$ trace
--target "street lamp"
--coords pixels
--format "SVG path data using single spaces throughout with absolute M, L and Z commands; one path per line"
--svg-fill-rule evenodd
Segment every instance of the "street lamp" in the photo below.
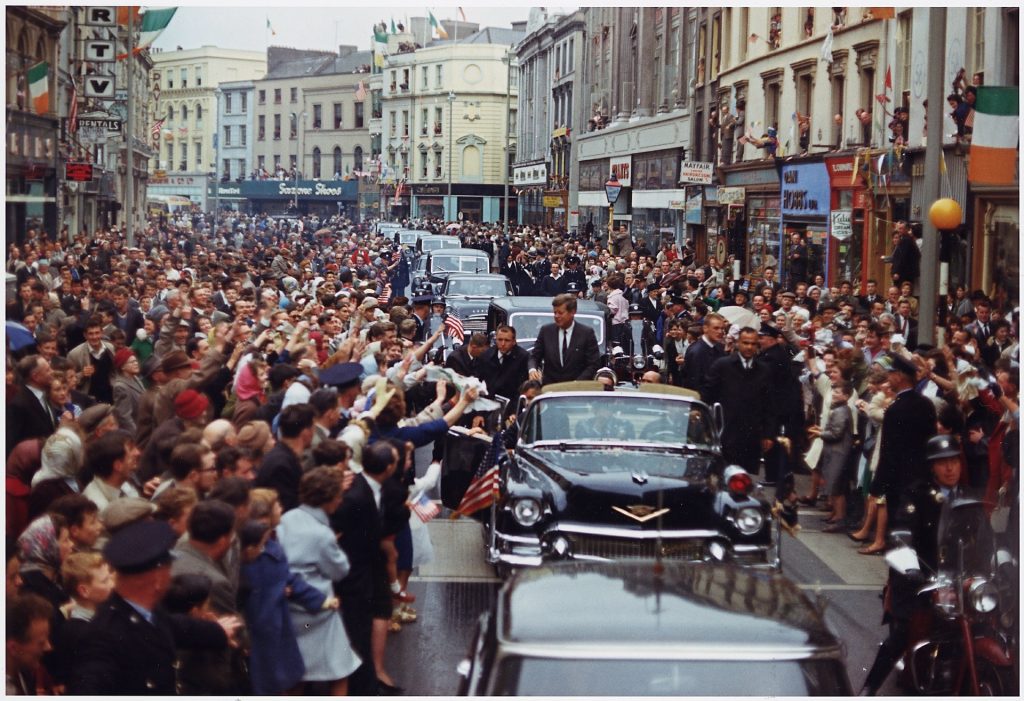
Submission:
M 304 125 L 304 121 L 307 116 L 306 111 L 299 114 L 293 112 L 289 114 L 295 125 L 297 136 L 297 147 L 295 171 L 294 185 L 295 189 L 294 206 L 297 213 L 298 209 L 298 184 L 302 161 L 302 145 L 301 143 L 302 135 L 300 127 Z
M 447 98 L 449 105 L 448 115 L 449 117 L 449 142 L 448 165 L 448 185 L 447 192 L 446 209 L 450 206 L 452 195 L 452 167 L 453 145 L 453 118 L 454 104 L 456 97 L 454 91 L 450 90 Z
M 215 133 L 214 140 L 215 146 L 214 183 L 215 195 L 214 200 L 215 206 L 214 211 L 213 230 L 215 236 L 217 229 L 217 222 L 219 214 L 219 187 L 221 179 L 219 174 L 219 170 L 221 163 L 221 145 L 219 128 L 220 124 L 220 99 L 223 91 L 218 87 L 214 89 L 215 103 Z
M 609 235 L 609 244 L 610 246 L 613 234 L 614 206 L 620 194 L 622 187 L 614 173 L 611 173 L 609 180 L 605 184 L 606 197 L 609 203 L 609 221 L 608 225 Z
M 509 173 L 511 152 L 510 151 L 510 104 L 511 88 L 512 66 L 512 52 L 508 50 L 502 60 L 507 66 L 506 98 L 505 119 L 505 161 L 503 165 L 504 171 L 504 220 L 503 232 L 507 241 L 509 233 Z

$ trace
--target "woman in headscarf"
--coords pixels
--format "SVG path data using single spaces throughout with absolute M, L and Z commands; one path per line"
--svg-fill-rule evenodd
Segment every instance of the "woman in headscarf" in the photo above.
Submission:
M 232 421 L 238 429 L 256 417 L 258 410 L 266 401 L 264 390 L 264 385 L 266 381 L 266 365 L 261 361 L 252 359 L 240 370 L 235 386 L 235 393 L 237 398 L 232 417 Z
M 82 486 L 79 480 L 79 473 L 84 461 L 84 446 L 81 438 L 75 430 L 68 426 L 63 426 L 43 443 L 41 454 L 41 469 L 32 476 L 31 483 L 31 494 L 28 502 L 29 518 L 34 518 L 45 511 L 53 501 L 61 496 L 74 493 L 81 493 Z
M 31 522 L 17 540 L 21 563 L 22 592 L 30 592 L 40 595 L 48 601 L 57 609 L 70 599 L 60 584 L 60 570 L 62 562 L 71 554 L 73 546 L 67 524 L 62 517 L 55 514 L 45 514 Z
M 30 484 L 33 476 L 40 467 L 43 438 L 33 438 L 18 443 L 7 460 L 6 483 L 6 491 L 7 535 L 15 538 L 20 535 L 30 522 L 29 507 Z

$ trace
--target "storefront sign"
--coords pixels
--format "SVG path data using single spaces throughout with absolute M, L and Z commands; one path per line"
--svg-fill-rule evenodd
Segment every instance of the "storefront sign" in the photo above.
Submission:
M 612 157 L 610 160 L 610 173 L 614 174 L 622 187 L 631 187 L 631 156 L 624 157 Z
M 696 162 L 683 160 L 680 164 L 679 183 L 703 184 L 708 185 L 712 184 L 713 168 L 713 164 L 708 162 Z
M 542 184 L 546 184 L 548 177 L 547 163 L 541 162 L 520 166 L 515 167 L 513 171 L 513 185 L 520 186 Z
M 825 163 L 833 189 L 854 188 L 864 187 L 865 183 L 859 171 L 855 174 L 855 159 L 852 155 L 839 158 L 826 159 Z
M 745 187 L 718 187 L 718 198 L 719 204 L 725 205 L 742 204 L 745 198 Z
M 842 241 L 846 240 L 852 236 L 852 210 L 836 210 L 831 212 L 831 234 L 833 238 Z
M 774 166 L 753 170 L 746 170 L 726 172 L 724 174 L 725 185 L 731 186 L 777 185 L 779 183 L 777 171 Z
M 65 176 L 67 181 L 82 182 L 88 182 L 93 180 L 93 164 L 85 162 L 69 162 L 65 164 Z
M 164 184 L 186 186 L 202 186 L 206 181 L 206 176 L 167 176 L 165 170 L 162 177 L 158 175 L 159 171 L 149 178 L 149 184 Z
M 686 201 L 683 199 L 675 199 L 668 202 L 668 208 L 674 210 L 686 210 Z
M 78 125 L 80 129 L 97 128 L 101 128 L 107 131 L 115 133 L 120 133 L 122 128 L 123 123 L 121 119 L 115 118 L 89 117 L 81 117 L 78 121 Z
M 703 194 L 699 192 L 686 199 L 685 220 L 687 224 L 703 224 L 702 213 L 702 204 Z
M 809 163 L 811 164 L 790 165 L 782 166 L 782 211 L 784 217 L 828 217 L 830 206 L 830 183 L 827 171 L 823 163 Z
M 546 208 L 556 208 L 561 207 L 563 202 L 561 197 L 556 196 L 545 195 L 543 198 L 543 206 Z

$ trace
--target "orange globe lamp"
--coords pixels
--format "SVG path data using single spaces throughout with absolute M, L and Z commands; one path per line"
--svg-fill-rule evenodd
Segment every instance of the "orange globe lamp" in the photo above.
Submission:
M 952 198 L 942 198 L 935 201 L 931 206 L 929 210 L 929 218 L 932 224 L 939 230 L 953 230 L 960 226 L 962 219 L 962 210 L 960 205 Z

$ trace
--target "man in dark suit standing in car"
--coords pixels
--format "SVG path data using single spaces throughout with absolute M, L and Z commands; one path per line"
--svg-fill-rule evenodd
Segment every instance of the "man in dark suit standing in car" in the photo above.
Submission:
M 739 465 L 752 474 L 757 475 L 762 454 L 771 448 L 777 433 L 771 391 L 772 373 L 767 365 L 756 357 L 760 348 L 758 331 L 748 326 L 740 330 L 736 353 L 717 360 L 710 367 L 703 399 L 710 404 L 721 402 L 724 412 L 724 430 L 722 436 L 722 452 L 726 463 Z
M 723 343 L 725 334 L 726 322 L 725 318 L 715 312 L 706 316 L 703 321 L 703 327 L 704 331 L 700 339 L 689 346 L 686 351 L 682 370 L 684 387 L 699 392 L 703 395 L 703 387 L 707 379 L 708 371 L 714 361 L 725 356 L 725 352 Z
M 542 327 L 531 353 L 529 364 L 529 377 L 545 384 L 579 380 L 592 380 L 600 364 L 600 355 L 594 331 L 586 325 L 574 323 L 578 301 L 574 295 L 560 294 L 552 300 L 555 322 Z

